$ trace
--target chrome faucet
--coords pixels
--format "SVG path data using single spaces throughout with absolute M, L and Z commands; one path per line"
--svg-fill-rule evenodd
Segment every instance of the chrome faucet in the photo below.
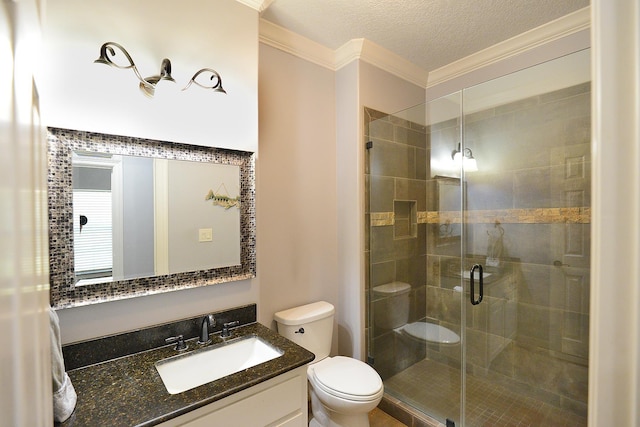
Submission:
M 204 316 L 201 322 L 200 333 L 199 339 L 197 343 L 202 345 L 206 344 L 211 343 L 211 339 L 209 337 L 209 332 L 211 328 L 215 327 L 216 321 L 212 314 L 209 314 Z
M 229 328 L 235 326 L 239 325 L 239 321 L 236 320 L 236 321 L 224 323 L 223 326 L 222 333 L 221 331 L 221 336 L 222 338 L 226 338 L 230 336 L 231 334 Z

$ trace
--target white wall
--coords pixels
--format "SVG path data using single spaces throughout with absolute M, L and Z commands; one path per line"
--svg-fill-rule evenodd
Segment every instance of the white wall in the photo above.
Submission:
M 592 8 L 593 42 L 592 138 L 593 168 L 592 181 L 593 193 L 592 260 L 590 317 L 589 426 L 640 426 L 640 271 L 638 267 L 640 256 L 640 123 L 640 5 L 637 1 L 619 0 L 594 0 Z
M 3 426 L 53 426 L 51 355 L 48 306 L 48 271 L 46 191 L 46 139 L 40 126 L 37 95 L 32 79 L 40 40 L 40 24 L 39 19 L 42 3 L 34 0 L 16 2 L 3 2 L 0 8 L 0 136 L 0 253 L 0 328 L 4 342 L 0 349 L 1 366 L 0 371 L 0 410 Z
M 58 310 L 62 343 L 66 344 L 137 329 L 217 311 L 258 302 L 259 298 L 259 288 L 257 279 L 253 279 L 214 285 L 147 296 Z
M 233 0 L 217 0 L 213 3 L 190 0 L 177 3 L 166 0 L 115 1 L 51 0 L 47 6 L 44 58 L 45 71 L 38 78 L 43 100 L 43 118 L 46 125 L 74 129 L 252 151 L 257 149 L 258 12 Z M 61 310 L 59 312 L 63 344 L 121 332 L 247 304 L 259 302 L 258 278 Z M 133 72 L 92 63 L 98 57 L 101 44 L 107 41 L 119 42 L 128 50 L 144 76 L 157 74 L 163 57 L 172 59 L 176 88 L 189 80 L 194 72 L 203 67 L 211 67 L 221 72 L 227 96 L 191 87 L 188 92 L 170 94 L 171 82 L 161 82 L 155 99 L 147 99 L 139 92 Z
M 206 2 L 195 0 L 174 1 L 168 0 L 50 0 L 47 6 L 43 63 L 45 68 L 40 76 L 43 117 L 47 126 L 73 129 L 251 151 L 257 150 L 257 92 L 258 12 L 234 0 L 219 0 Z M 147 99 L 138 88 L 138 82 L 132 70 L 124 70 L 92 62 L 99 57 L 100 46 L 107 41 L 119 43 L 128 51 L 143 77 L 158 75 L 163 57 L 172 60 L 172 74 L 177 83 L 158 82 L 155 99 Z M 184 92 L 180 91 L 197 71 L 203 68 L 213 68 L 220 73 L 227 95 L 193 86 Z M 128 64 L 122 53 L 117 53 L 117 64 Z
M 336 164 L 335 83 L 334 72 L 261 43 L 260 47 L 259 104 L 260 115 L 259 122 L 260 148 L 257 164 L 257 268 L 260 285 L 259 321 L 273 327 L 273 314 L 277 311 L 319 300 L 325 300 L 338 305 L 337 248 Z

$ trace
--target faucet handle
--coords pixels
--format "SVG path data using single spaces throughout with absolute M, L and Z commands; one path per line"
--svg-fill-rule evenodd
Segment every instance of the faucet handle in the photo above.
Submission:
M 167 344 L 176 343 L 176 346 L 173 348 L 177 351 L 183 351 L 187 349 L 188 347 L 185 342 L 184 339 L 183 335 L 177 335 L 177 336 L 166 338 L 165 341 Z
M 224 338 L 229 337 L 231 334 L 228 328 L 239 325 L 240 322 L 237 319 L 236 321 L 228 322 L 223 324 L 223 328 L 222 330 L 221 337 Z

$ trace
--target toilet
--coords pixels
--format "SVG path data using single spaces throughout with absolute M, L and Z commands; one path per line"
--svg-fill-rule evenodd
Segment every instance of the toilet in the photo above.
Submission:
M 382 398 L 384 391 L 382 380 L 374 369 L 362 361 L 342 356 L 329 357 L 331 347 L 335 309 L 333 305 L 327 302 L 321 301 L 278 312 L 274 315 L 279 333 L 299 345 L 314 353 L 316 357 L 308 366 L 307 373 L 312 412 L 313 415 L 309 423 L 309 427 L 369 427 L 368 413 L 378 405 Z
M 398 281 L 397 281 L 373 287 L 373 293 L 375 298 L 374 315 L 374 323 L 376 327 L 389 330 L 393 330 L 402 336 L 421 342 L 444 345 L 457 345 L 460 341 L 459 335 L 444 326 L 422 321 L 408 323 L 410 302 L 409 297 L 409 293 L 411 289 L 411 285 L 407 283 Z
M 399 281 L 395 281 L 386 284 L 375 286 L 373 292 L 375 300 L 374 311 L 374 323 L 376 327 L 389 330 L 398 328 L 403 326 L 408 322 L 409 316 L 409 306 L 410 302 L 409 297 L 411 285 L 407 283 Z

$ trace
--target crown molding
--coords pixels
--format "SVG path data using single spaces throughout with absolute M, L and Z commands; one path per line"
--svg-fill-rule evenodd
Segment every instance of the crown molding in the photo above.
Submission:
M 353 39 L 346 43 L 335 51 L 300 35 L 263 19 L 260 19 L 260 42 L 337 72 L 340 69 L 354 60 L 360 59 L 401 78 L 422 87 L 426 87 L 428 75 L 426 71 L 396 54 L 366 39 Z
M 426 87 L 428 80 L 428 72 L 422 68 L 389 50 L 366 39 L 362 39 L 363 41 L 360 55 L 360 59 L 381 69 L 389 73 L 421 87 Z
M 468 56 L 445 66 L 429 72 L 386 49 L 366 39 L 353 39 L 346 43 L 335 51 L 327 47 L 268 21 L 260 18 L 260 42 L 326 68 L 336 71 L 353 61 L 359 59 L 426 89 L 434 86 L 548 43 L 589 28 L 590 24 L 590 7 L 586 7 L 536 28 Z M 272 0 L 236 0 L 245 3 L 264 4 L 269 5 Z
M 264 11 L 272 2 L 274 0 L 236 0 L 236 1 L 245 5 L 260 12 Z
M 517 55 L 526 51 L 575 33 L 590 28 L 590 7 L 588 6 L 543 25 L 535 28 L 454 62 L 432 71 L 429 74 L 427 88 L 434 86 L 487 66 Z
M 365 40 L 364 38 L 359 38 L 350 40 L 335 51 L 335 56 L 334 69 L 338 70 L 347 65 L 351 62 L 357 59 L 360 59 L 363 51 Z
M 263 19 L 260 19 L 259 26 L 259 41 L 265 44 L 303 59 L 321 66 L 335 71 L 335 54 L 333 50 L 291 31 Z

